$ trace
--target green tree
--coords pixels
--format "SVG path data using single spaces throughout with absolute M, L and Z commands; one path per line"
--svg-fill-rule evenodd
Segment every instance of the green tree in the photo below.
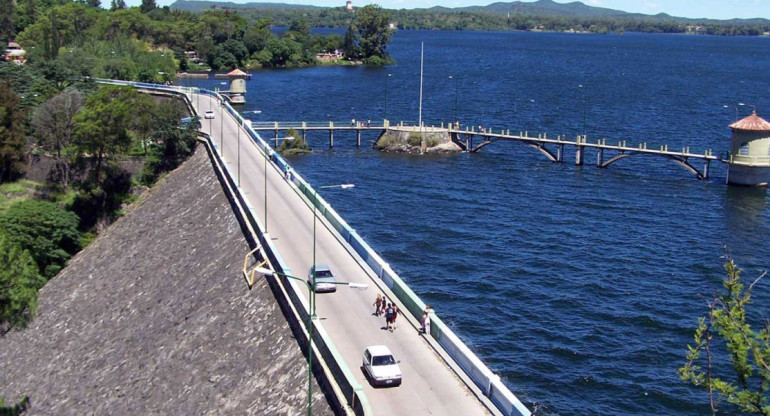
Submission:
M 80 91 L 72 90 L 58 95 L 40 105 L 33 114 L 32 123 L 37 141 L 37 145 L 54 155 L 55 164 L 56 180 L 67 190 L 70 180 L 70 168 L 77 153 L 73 148 L 75 133 L 75 126 L 74 122 L 75 116 L 85 101 L 85 96 Z
M 24 172 L 25 166 L 25 122 L 27 118 L 27 111 L 20 106 L 20 99 L 12 89 L 10 82 L 6 81 L 0 83 L 0 183 L 18 178 Z
M 350 25 L 345 34 L 342 46 L 343 52 L 346 58 L 350 60 L 354 60 L 360 58 L 360 52 L 357 43 L 358 36 L 354 26 Z
M 88 98 L 83 109 L 75 116 L 75 129 L 76 133 L 75 142 L 81 152 L 91 155 L 92 171 L 91 182 L 98 185 L 102 182 L 102 168 L 106 157 L 114 158 L 125 153 L 130 143 L 130 137 L 128 132 L 134 112 L 134 105 L 139 93 L 131 87 L 111 86 L 104 86 L 96 93 Z
M 153 138 L 149 157 L 145 164 L 141 181 L 147 185 L 154 183 L 158 176 L 177 167 L 193 153 L 197 139 L 197 123 L 190 123 L 180 128 L 179 123 L 182 112 L 178 102 L 161 102 L 153 113 Z
M 387 45 L 390 41 L 392 33 L 389 27 L 389 13 L 385 12 L 379 5 L 368 5 L 358 10 L 357 15 L 357 21 L 356 25 L 360 36 L 359 45 L 363 58 L 367 62 L 375 61 L 385 63 L 389 58 L 386 49 Z
M 770 416 L 770 406 L 768 400 L 770 385 L 770 320 L 765 319 L 758 332 L 753 329 L 747 318 L 747 306 L 751 304 L 751 292 L 755 285 L 764 277 L 764 273 L 756 279 L 744 290 L 745 286 L 741 281 L 741 271 L 731 258 L 724 266 L 727 275 L 723 282 L 724 292 L 717 292 L 708 302 L 708 315 L 700 318 L 694 336 L 694 346 L 688 344 L 687 361 L 678 371 L 681 379 L 707 390 L 712 414 L 717 415 L 719 398 L 724 398 L 743 412 Z M 718 375 L 716 368 L 727 367 L 728 361 L 733 373 Z M 722 357 L 720 351 L 725 351 L 728 357 Z
M 0 218 L 0 225 L 11 242 L 18 245 L 24 250 L 28 250 L 44 277 L 51 278 L 61 269 L 69 258 L 80 249 L 80 235 L 78 231 L 79 219 L 75 213 L 66 210 L 51 202 L 40 200 L 23 200 L 12 204 Z
M 270 31 L 270 25 L 269 21 L 265 19 L 261 19 L 247 29 L 243 37 L 243 42 L 251 55 L 264 49 L 268 40 L 274 37 Z
M 16 8 L 13 0 L 0 0 L 0 39 L 12 39 L 15 34 L 15 18 Z
M 0 270 L 0 333 L 5 333 L 14 328 L 22 328 L 34 318 L 37 306 L 38 290 L 44 285 L 45 281 L 38 273 L 38 269 L 30 253 L 11 241 L 4 233 L 0 233 L 0 262 L 3 266 Z
M 155 0 L 142 0 L 141 2 L 140 11 L 145 14 L 150 12 L 156 9 L 157 7 Z

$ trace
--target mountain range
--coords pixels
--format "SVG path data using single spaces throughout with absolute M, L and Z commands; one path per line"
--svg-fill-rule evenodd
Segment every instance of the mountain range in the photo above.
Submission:
M 580 18 L 606 18 L 648 20 L 665 20 L 751 24 L 765 24 L 769 20 L 760 18 L 719 20 L 711 19 L 697 19 L 676 17 L 663 13 L 652 15 L 637 13 L 632 13 L 606 8 L 590 6 L 578 1 L 567 3 L 558 3 L 552 0 L 539 0 L 532 2 L 515 1 L 511 2 L 499 2 L 484 6 L 472 6 L 453 8 L 438 6 L 426 9 L 411 9 L 415 10 L 427 10 L 447 12 L 463 12 L 499 14 L 516 14 L 528 16 L 558 16 Z M 260 2 L 238 3 L 223 1 L 193 0 L 177 0 L 169 7 L 173 9 L 195 12 L 217 7 L 233 9 L 268 10 L 280 10 L 325 9 L 318 6 Z

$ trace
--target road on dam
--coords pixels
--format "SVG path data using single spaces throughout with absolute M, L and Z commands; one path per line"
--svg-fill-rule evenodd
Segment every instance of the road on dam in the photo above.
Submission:
M 491 413 L 430 345 L 403 316 L 398 318 L 399 327 L 392 333 L 384 330 L 384 317 L 373 316 L 373 303 L 377 293 L 389 293 L 384 285 L 368 266 L 361 264 L 336 237 L 320 215 L 316 227 L 316 263 L 329 265 L 340 281 L 369 284 L 367 291 L 353 290 L 345 286 L 338 286 L 336 293 L 321 293 L 316 296 L 317 315 L 348 367 L 362 386 L 375 415 L 487 415 Z M 240 186 L 257 216 L 261 219 L 280 254 L 295 276 L 305 279 L 313 261 L 313 208 L 284 177 L 283 173 L 271 164 L 267 164 L 267 185 L 265 185 L 265 157 L 243 129 L 238 133 L 238 122 L 221 107 L 215 98 L 201 94 L 193 94 L 191 100 L 200 115 L 209 110 L 214 112 L 214 119 L 201 119 L 203 131 L 209 133 L 217 147 L 221 145 L 224 160 L 237 181 L 240 173 Z M 403 385 L 392 388 L 372 388 L 361 369 L 362 356 L 365 346 L 387 344 L 400 364 L 403 376 Z M 265 192 L 267 192 L 267 221 L 265 221 Z M 303 297 L 308 295 L 306 285 L 298 285 L 303 287 Z M 332 192 L 358 192 L 338 189 Z

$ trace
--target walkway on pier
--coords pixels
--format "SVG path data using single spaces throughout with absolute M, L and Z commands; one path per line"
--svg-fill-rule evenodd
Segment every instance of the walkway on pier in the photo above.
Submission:
M 596 167 L 605 168 L 621 160 L 634 155 L 649 155 L 666 158 L 678 164 L 699 179 L 709 179 L 711 161 L 724 162 L 709 149 L 701 153 L 694 153 L 687 147 L 677 150 L 669 150 L 668 145 L 661 145 L 657 148 L 649 148 L 646 142 L 631 146 L 625 141 L 619 141 L 615 144 L 608 144 L 606 139 L 599 139 L 595 142 L 589 142 L 586 136 L 577 136 L 573 142 L 560 135 L 550 139 L 545 133 L 532 138 L 525 132 L 511 134 L 511 130 L 501 130 L 497 133 L 491 129 L 457 128 L 451 124 L 438 126 L 422 126 L 403 124 L 391 124 L 386 120 L 378 123 L 365 122 L 357 122 L 349 124 L 331 122 L 267 122 L 253 123 L 252 128 L 256 131 L 272 131 L 277 144 L 279 137 L 279 132 L 293 129 L 300 132 L 305 140 L 308 131 L 329 131 L 329 148 L 334 148 L 334 132 L 355 131 L 357 147 L 361 145 L 361 131 L 377 131 L 442 132 L 448 134 L 463 151 L 477 152 L 486 146 L 500 140 L 521 142 L 537 150 L 550 160 L 559 163 L 564 162 L 564 146 L 575 147 L 575 165 L 583 165 L 585 161 L 585 151 L 590 148 L 596 151 Z M 695 161 L 702 163 L 702 168 L 695 165 Z M 605 158 L 605 152 L 611 152 L 608 158 Z

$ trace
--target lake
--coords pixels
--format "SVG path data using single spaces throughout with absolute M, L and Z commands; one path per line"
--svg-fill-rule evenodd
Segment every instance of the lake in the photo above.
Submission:
M 554 164 L 524 144 L 497 142 L 472 155 L 422 156 L 383 154 L 370 149 L 376 135 L 364 135 L 364 146 L 356 148 L 354 134 L 335 133 L 335 149 L 328 150 L 328 133 L 317 133 L 307 138 L 316 152 L 289 161 L 313 186 L 353 182 L 357 187 L 348 191 L 324 190 L 323 195 L 415 291 L 436 311 L 529 408 L 541 415 L 709 415 L 707 394 L 679 381 L 676 371 L 682 364 L 698 317 L 707 313 L 705 298 L 722 286 L 724 254 L 729 253 L 752 280 L 770 265 L 770 212 L 766 190 L 725 186 L 725 165 L 713 163 L 710 180 L 700 181 L 672 161 L 635 155 L 602 170 L 594 167 L 594 152 L 587 151 L 586 166 L 574 166 L 574 149 L 565 150 L 565 164 Z M 420 43 L 425 47 L 423 121 L 436 125 L 457 119 L 464 125 L 574 137 L 585 130 L 589 141 L 640 143 L 723 153 L 729 149 L 730 123 L 755 109 L 763 117 L 770 108 L 770 39 L 647 34 L 597 35 L 515 32 L 398 31 L 388 49 L 398 63 L 387 67 L 320 67 L 292 70 L 253 71 L 244 110 L 262 110 L 262 114 L 246 114 L 254 121 L 320 121 L 381 120 L 386 115 L 392 121 L 417 122 L 419 106 Z M 763 314 L 770 304 L 770 280 L 756 286 L 751 310 Z M 209 80 L 200 86 L 217 87 L 220 81 Z

